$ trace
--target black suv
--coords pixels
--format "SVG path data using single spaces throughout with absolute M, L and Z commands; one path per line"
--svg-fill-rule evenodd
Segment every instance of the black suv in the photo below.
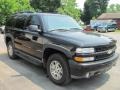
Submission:
M 7 20 L 6 26 L 5 29 L 5 41 L 7 46 L 8 54 L 10 58 L 14 59 L 18 56 L 25 59 L 26 60 L 37 65 L 43 65 L 43 66 L 47 72 L 47 74 L 51 81 L 52 81 L 56 84 L 62 85 L 70 82 L 72 77 L 73 78 L 77 79 L 82 78 L 90 78 L 88 77 L 99 75 L 109 70 L 115 63 L 119 55 L 115 53 L 116 47 L 116 41 L 110 38 L 95 33 L 85 32 L 82 29 L 79 25 L 74 19 L 69 16 L 57 14 L 43 13 L 28 13 L 22 12 L 24 13 L 18 13 L 11 16 Z

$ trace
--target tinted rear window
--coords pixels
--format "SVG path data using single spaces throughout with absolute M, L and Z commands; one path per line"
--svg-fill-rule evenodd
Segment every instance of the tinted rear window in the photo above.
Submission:
M 15 27 L 21 29 L 23 29 L 26 21 L 27 20 L 27 16 L 23 15 L 19 15 L 14 18 L 16 18 L 15 22 L 16 21 Z

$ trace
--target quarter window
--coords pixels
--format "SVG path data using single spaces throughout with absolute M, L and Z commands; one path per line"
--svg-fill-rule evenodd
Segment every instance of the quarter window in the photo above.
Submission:
M 6 25 L 7 26 L 13 27 L 15 24 L 15 20 L 14 16 L 12 16 L 7 20 Z
M 25 22 L 27 18 L 28 17 L 24 15 L 20 15 L 16 17 L 16 23 L 15 27 L 21 29 L 25 28 L 24 27 Z

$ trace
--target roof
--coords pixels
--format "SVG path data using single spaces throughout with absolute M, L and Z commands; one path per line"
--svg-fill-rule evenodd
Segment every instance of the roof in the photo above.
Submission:
M 17 15 L 15 14 L 20 15 L 22 14 L 23 15 L 29 15 L 27 16 L 32 15 L 61 15 L 63 14 L 55 13 L 49 13 L 37 12 L 19 12 L 17 13 L 14 14 Z M 66 16 L 65 14 L 64 16 Z
M 101 19 L 120 19 L 120 13 L 104 13 L 97 18 L 98 19 L 100 20 Z
M 17 14 L 44 14 L 44 15 L 48 14 L 52 15 L 50 14 L 55 15 L 60 13 L 56 13 L 44 12 L 40 12 L 28 11 L 21 11 L 19 12 L 14 13 Z

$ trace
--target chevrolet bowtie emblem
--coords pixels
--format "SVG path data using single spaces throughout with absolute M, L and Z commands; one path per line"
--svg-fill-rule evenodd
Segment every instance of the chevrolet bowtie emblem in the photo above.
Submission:
M 108 52 L 106 53 L 111 54 L 112 52 L 112 50 L 108 50 Z

